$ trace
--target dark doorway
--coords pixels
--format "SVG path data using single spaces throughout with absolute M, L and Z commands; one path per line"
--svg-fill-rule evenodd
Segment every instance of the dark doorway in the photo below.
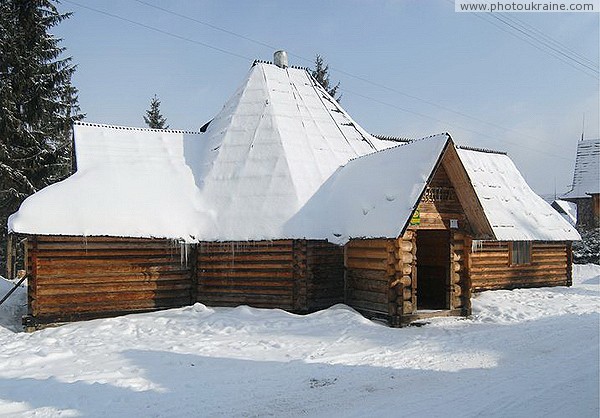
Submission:
M 449 309 L 449 281 L 450 259 L 450 236 L 448 231 L 440 230 L 419 230 L 417 233 L 417 310 L 438 310 Z

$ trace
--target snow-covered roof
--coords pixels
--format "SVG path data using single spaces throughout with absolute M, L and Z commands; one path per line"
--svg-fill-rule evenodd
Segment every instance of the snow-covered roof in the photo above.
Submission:
M 25 200 L 19 211 L 9 219 L 9 229 L 16 232 L 36 234 L 87 235 L 107 235 L 145 237 L 161 237 L 190 240 L 257 240 L 281 237 L 283 224 L 295 214 L 333 172 L 350 159 L 395 145 L 371 136 L 355 122 L 348 115 L 304 69 L 278 67 L 272 64 L 256 63 L 251 69 L 245 81 L 203 133 L 126 128 L 89 124 L 76 124 L 74 130 L 77 172 L 66 180 L 48 187 Z
M 546 202 L 529 187 L 515 165 L 507 155 L 466 149 L 458 149 L 458 154 L 472 184 L 489 223 L 497 240 L 577 240 L 581 239 L 577 231 Z
M 590 194 L 596 194 L 600 193 L 600 139 L 580 140 L 577 145 L 577 153 L 573 180 L 572 189 L 563 196 L 563 198 L 588 198 Z
M 282 68 L 267 63 L 257 63 L 252 68 L 245 82 L 225 105 L 223 109 L 210 123 L 206 131 L 206 144 L 202 161 L 202 193 L 218 213 L 219 235 L 231 239 L 267 239 L 280 236 L 283 223 L 296 213 L 337 168 L 353 158 L 392 146 L 394 143 L 377 139 L 362 129 L 320 85 L 304 69 Z
M 396 237 L 402 234 L 446 146 L 451 142 L 448 134 L 440 134 L 354 159 L 336 171 L 288 224 L 285 230 L 289 235 L 323 239 L 338 243 L 344 243 L 351 238 L 370 237 Z
M 207 127 L 204 133 L 128 128 L 80 123 L 74 127 L 77 172 L 65 180 L 50 186 L 27 198 L 16 213 L 9 218 L 8 230 L 27 234 L 94 235 L 171 238 L 189 241 L 257 240 L 287 238 L 326 238 L 340 243 L 351 237 L 395 237 L 402 233 L 443 152 L 452 141 L 444 134 L 390 148 L 395 143 L 379 139 L 365 132 L 304 69 L 282 68 L 266 63 L 255 63 L 241 86 Z M 472 182 L 483 209 L 497 240 L 579 240 L 577 232 L 529 188 L 507 156 L 460 149 L 458 154 Z
M 557 199 L 552 202 L 551 206 L 555 209 L 572 225 L 576 225 L 577 219 L 577 206 L 575 203 L 559 199 Z
M 189 163 L 190 150 L 197 149 L 202 135 L 175 131 L 123 128 L 88 124 L 76 124 L 74 129 L 77 172 L 68 178 L 45 188 L 26 199 L 18 211 L 9 218 L 9 229 L 17 232 L 37 234 L 82 235 L 99 235 L 144 237 L 148 236 L 178 238 L 188 237 L 191 232 L 189 226 L 190 219 L 202 219 L 210 212 L 200 204 L 194 173 Z

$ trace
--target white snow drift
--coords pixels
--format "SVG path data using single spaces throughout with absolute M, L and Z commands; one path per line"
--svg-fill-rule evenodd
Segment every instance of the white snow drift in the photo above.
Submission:
M 200 304 L 185 308 L 70 324 L 29 334 L 13 332 L 18 325 L 18 312 L 25 303 L 24 291 L 0 311 L 0 416 L 45 417 L 105 416 L 110 417 L 152 416 L 157 417 L 190 416 L 232 417 L 250 416 L 307 417 L 423 416 L 432 417 L 598 417 L 599 374 L 600 265 L 574 266 L 574 286 L 485 292 L 474 297 L 472 318 L 437 318 L 426 326 L 394 329 L 369 321 L 343 304 L 304 317 L 277 310 L 239 308 L 210 308 Z M 0 279 L 0 296 L 9 286 Z

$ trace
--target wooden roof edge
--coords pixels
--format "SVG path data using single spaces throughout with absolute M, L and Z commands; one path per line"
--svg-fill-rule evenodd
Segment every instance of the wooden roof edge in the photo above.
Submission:
M 439 135 L 446 135 L 446 140 L 444 145 L 431 171 L 428 176 L 418 197 L 413 205 L 410 215 L 399 232 L 398 236 L 402 236 L 408 229 L 412 217 L 415 211 L 418 207 L 428 187 L 436 173 L 446 156 L 448 149 L 454 148 L 455 144 L 450 134 L 446 132 L 434 135 L 419 139 L 423 140 Z
M 262 64 L 275 65 L 274 62 L 266 60 L 255 59 L 252 64 L 251 67 L 253 67 L 257 64 Z M 299 69 L 297 70 L 304 70 L 310 73 L 312 71 L 307 67 L 297 66 L 293 65 L 289 65 L 285 68 Z
M 370 134 L 374 137 L 381 140 L 394 142 L 407 143 L 415 141 L 415 139 L 414 138 L 402 137 L 383 135 L 377 134 Z
M 507 152 L 503 151 L 475 147 L 460 145 L 456 145 L 457 148 L 460 149 L 479 152 L 486 153 L 502 155 L 507 155 Z
M 202 134 L 202 131 L 190 131 L 186 130 L 166 129 L 145 128 L 141 127 L 131 127 L 98 123 L 78 121 L 73 122 L 74 127 L 76 125 L 96 127 L 115 129 L 121 130 L 142 131 L 166 132 L 171 133 L 196 134 Z

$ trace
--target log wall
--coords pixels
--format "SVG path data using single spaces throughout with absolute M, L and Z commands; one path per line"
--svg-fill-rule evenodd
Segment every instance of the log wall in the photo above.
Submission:
M 325 308 L 344 301 L 343 248 L 325 241 L 305 240 L 275 240 L 277 241 L 199 243 L 197 253 L 197 301 L 211 306 L 237 306 L 243 304 L 263 308 L 280 308 L 295 312 L 307 312 Z
M 307 299 L 306 306 L 308 311 L 314 311 L 327 308 L 338 303 L 344 303 L 344 248 L 340 246 L 332 244 L 326 241 L 312 241 L 306 241 L 307 291 Z
M 570 244 L 562 242 L 532 242 L 532 248 L 531 263 L 524 265 L 510 265 L 509 242 L 484 241 L 476 244 L 470 254 L 470 277 L 472 290 L 476 292 L 486 290 L 552 286 L 571 285 L 571 278 L 570 274 L 572 266 Z
M 470 284 L 468 278 L 468 251 L 467 236 L 460 232 L 453 231 L 451 237 L 450 265 L 451 271 L 450 308 L 444 311 L 426 314 L 419 313 L 418 309 L 416 239 L 418 231 L 409 230 L 399 239 L 352 239 L 346 244 L 345 251 L 346 279 L 346 303 L 367 317 L 385 319 L 391 326 L 401 326 L 422 318 L 443 315 L 470 315 Z
M 450 309 L 460 309 L 463 315 L 471 315 L 471 286 L 469 272 L 470 265 L 469 254 L 471 244 L 470 237 L 459 231 L 453 231 L 451 237 L 451 274 L 450 278 L 451 284 L 451 302 Z
M 27 241 L 26 265 L 29 277 L 28 287 L 29 313 L 38 324 L 116 315 L 126 313 L 184 306 L 191 302 L 191 269 L 185 258 L 186 248 L 168 240 L 99 237 L 30 236 Z
M 380 317 L 386 319 L 396 315 L 397 311 L 395 289 L 391 284 L 395 277 L 396 270 L 394 265 L 396 261 L 394 253 L 394 239 L 352 239 L 345 245 L 346 287 L 346 303 L 368 317 Z
M 244 304 L 256 307 L 295 310 L 299 301 L 307 296 L 301 292 L 305 281 L 306 250 L 292 240 L 278 240 L 276 241 L 242 242 L 207 242 L 199 243 L 197 253 L 197 301 L 212 306 L 236 306 Z

